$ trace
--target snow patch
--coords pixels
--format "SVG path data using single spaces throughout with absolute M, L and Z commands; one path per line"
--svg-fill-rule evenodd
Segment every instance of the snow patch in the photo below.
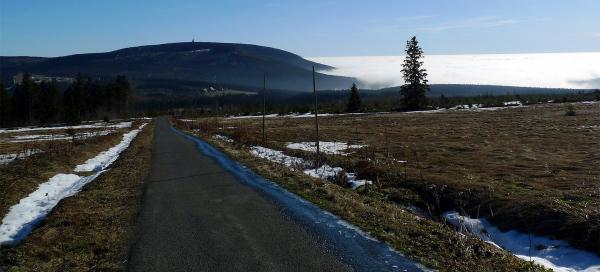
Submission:
M 16 135 L 11 137 L 7 142 L 14 143 L 30 142 L 45 141 L 71 140 L 74 138 L 80 140 L 95 137 L 101 136 L 105 136 L 117 132 L 114 130 L 105 130 L 103 131 L 78 133 L 72 136 L 65 134 L 44 134 L 22 135 Z
M 10 163 L 17 159 L 20 159 L 28 157 L 34 154 L 40 153 L 44 151 L 37 149 L 28 149 L 18 153 L 4 154 L 0 155 L 0 165 L 5 165 Z
M 281 151 L 279 151 L 259 146 L 252 146 L 250 152 L 252 155 L 280 164 L 282 164 L 291 169 L 304 168 L 308 166 L 304 159 L 286 155 Z
M 124 134 L 121 142 L 108 150 L 102 152 L 95 157 L 88 160 L 83 164 L 77 165 L 74 170 L 76 172 L 82 172 L 99 171 L 104 169 L 117 159 L 120 153 L 124 150 L 129 146 L 131 142 L 137 135 L 148 123 L 144 123 L 138 128 Z
M 197 49 L 199 50 L 194 50 L 188 52 L 195 53 L 207 53 L 211 51 L 211 49 Z
M 350 153 L 341 152 L 350 149 L 357 149 L 365 147 L 367 145 L 349 145 L 343 142 L 319 142 L 319 150 L 325 154 L 338 155 L 346 156 Z M 301 142 L 299 143 L 288 143 L 286 147 L 289 149 L 293 149 L 306 151 L 316 153 L 316 142 Z
M 312 163 L 308 162 L 301 158 L 286 155 L 283 152 L 259 146 L 252 146 L 250 152 L 255 156 L 269 160 L 269 161 L 284 165 L 292 170 L 303 169 L 303 173 L 311 177 L 323 179 L 331 182 L 337 178 L 339 173 L 344 170 L 340 167 L 332 167 L 328 165 L 324 165 L 316 169 L 311 168 Z M 352 189 L 356 189 L 366 184 L 372 184 L 372 181 L 366 180 L 361 180 L 357 179 L 356 174 L 346 172 L 346 179 L 347 183 Z
M 211 138 L 218 140 L 230 143 L 232 143 L 235 141 L 227 136 L 219 134 L 216 135 L 215 135 Z
M 520 101 L 509 101 L 507 102 L 503 102 L 503 105 L 506 106 L 523 106 L 522 102 Z
M 58 174 L 51 178 L 46 182 L 39 185 L 38 189 L 26 197 L 20 200 L 19 204 L 12 206 L 0 225 L 0 245 L 13 245 L 18 243 L 28 235 L 39 221 L 40 221 L 64 198 L 72 196 L 78 193 L 87 184 L 98 176 L 103 172 L 98 172 L 90 176 L 83 177 L 73 174 Z
M 529 260 L 531 254 L 531 259 L 536 263 L 559 272 L 583 271 L 589 272 L 596 271 L 600 271 L 600 257 L 593 253 L 571 247 L 567 242 L 560 240 L 556 240 L 545 237 L 530 235 L 514 231 L 503 232 L 484 219 L 473 219 L 451 211 L 444 213 L 445 220 L 462 231 L 465 231 L 472 234 L 486 242 L 509 251 L 518 257 L 525 260 Z
M 284 115 L 274 114 L 270 114 L 264 116 L 267 118 L 273 118 L 277 117 L 284 118 L 309 118 L 314 117 L 314 113 L 308 112 L 306 113 L 292 113 Z M 388 112 L 377 112 L 373 113 L 343 113 L 339 114 L 323 113 L 319 113 L 319 117 L 342 116 L 366 115 L 371 114 L 381 114 L 390 113 Z M 261 115 L 250 115 L 246 116 L 230 116 L 226 118 L 228 119 L 243 119 L 260 118 L 264 117 Z
M 126 121 L 128 122 L 123 122 L 112 124 L 105 123 L 101 122 L 90 124 L 85 125 L 69 126 L 57 126 L 35 127 L 16 128 L 4 129 L 0 129 L 0 133 L 4 133 L 25 132 L 30 131 L 53 130 L 77 129 L 107 128 L 111 128 L 115 129 L 128 128 L 132 126 L 132 122 Z
M 85 164 L 79 165 L 75 168 L 75 172 L 81 172 L 96 171 L 92 175 L 83 177 L 73 174 L 67 174 L 61 173 L 54 176 L 46 182 L 39 185 L 38 189 L 25 198 L 21 199 L 19 203 L 11 207 L 7 215 L 4 217 L 0 226 L 0 245 L 13 245 L 18 243 L 22 240 L 29 234 L 39 221 L 46 217 L 49 212 L 63 199 L 74 195 L 81 191 L 81 189 L 105 171 L 106 167 L 116 160 L 121 152 L 128 147 L 131 142 L 135 137 L 148 123 L 144 123 L 138 128 L 123 135 L 123 139 L 120 143 L 106 151 L 102 152 L 97 156 L 89 160 Z
M 329 181 L 333 181 L 337 179 L 340 172 L 345 171 L 340 167 L 332 167 L 328 165 L 324 165 L 316 169 L 308 169 L 304 170 L 305 174 L 315 178 L 323 179 Z M 347 183 L 353 190 L 365 185 L 366 184 L 372 184 L 372 181 L 368 180 L 358 180 L 355 173 L 350 173 L 346 172 L 346 179 Z

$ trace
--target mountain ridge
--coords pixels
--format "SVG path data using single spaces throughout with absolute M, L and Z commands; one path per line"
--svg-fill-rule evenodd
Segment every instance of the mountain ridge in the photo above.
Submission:
M 32 57 L 28 56 L 0 57 L 0 71 L 4 84 L 11 85 L 13 75 L 25 72 L 50 76 L 75 76 L 78 72 L 85 76 L 102 79 L 108 79 L 120 74 L 128 76 L 134 84 L 142 84 L 147 80 L 161 80 L 211 82 L 218 84 L 241 85 L 255 88 L 262 87 L 263 74 L 267 76 L 268 88 L 304 91 L 312 89 L 312 66 L 318 71 L 327 71 L 333 67 L 307 60 L 293 53 L 270 47 L 246 44 L 203 42 L 182 42 L 139 46 L 120 49 L 107 52 L 77 54 L 58 57 Z M 345 77 L 329 75 L 317 72 L 320 87 L 328 89 L 338 89 L 350 86 L 356 79 Z

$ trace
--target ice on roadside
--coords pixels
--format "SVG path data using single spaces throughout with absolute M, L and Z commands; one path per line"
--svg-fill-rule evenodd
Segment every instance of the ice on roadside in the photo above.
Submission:
M 12 245 L 18 243 L 28 235 L 38 222 L 44 218 L 62 199 L 75 195 L 87 184 L 95 179 L 102 172 L 98 172 L 90 176 L 83 177 L 73 174 L 58 174 L 48 180 L 47 182 L 40 184 L 36 191 L 35 191 L 25 198 L 21 199 L 19 203 L 11 207 L 7 215 L 4 217 L 0 226 L 0 245 Z
M 319 151 L 325 154 L 336 155 L 340 155 L 345 156 L 350 153 L 343 152 L 349 149 L 357 149 L 365 147 L 367 145 L 350 145 L 346 143 L 342 142 L 323 142 L 319 141 Z M 297 143 L 288 143 L 286 148 L 290 149 L 301 150 L 316 153 L 316 146 L 315 142 L 301 142 Z
M 509 251 L 517 257 L 529 261 L 531 253 L 531 258 L 534 262 L 552 270 L 561 272 L 582 271 L 589 272 L 596 271 L 600 271 L 600 257 L 590 252 L 573 248 L 567 242 L 523 233 L 514 230 L 506 232 L 503 232 L 484 219 L 474 219 L 461 215 L 456 212 L 447 212 L 443 215 L 446 221 L 458 229 L 472 234 L 484 241 L 503 249 Z
M 115 146 L 107 150 L 102 152 L 95 157 L 88 160 L 83 164 L 77 165 L 74 170 L 76 172 L 82 172 L 99 171 L 104 169 L 117 159 L 120 153 L 128 147 L 132 141 L 143 128 L 147 124 L 145 123 L 138 128 L 124 134 L 121 142 Z

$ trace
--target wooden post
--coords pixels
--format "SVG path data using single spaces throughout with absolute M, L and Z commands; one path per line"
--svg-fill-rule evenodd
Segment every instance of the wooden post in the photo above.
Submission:
M 266 102 L 266 72 L 263 76 L 263 101 L 262 120 L 262 145 L 265 146 L 266 144 L 265 125 L 265 120 Z
M 320 157 L 320 153 L 319 134 L 318 113 L 318 103 L 316 89 L 315 70 L 314 66 L 312 67 L 313 85 L 313 91 L 315 99 L 315 110 L 314 108 L 315 114 L 316 136 L 316 149 L 317 159 L 318 161 Z

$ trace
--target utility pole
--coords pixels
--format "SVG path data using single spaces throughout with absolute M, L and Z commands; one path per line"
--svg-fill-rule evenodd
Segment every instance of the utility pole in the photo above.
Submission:
M 316 135 L 316 149 L 317 159 L 319 162 L 320 157 L 320 153 L 319 134 L 318 113 L 318 103 L 316 89 L 315 70 L 314 66 L 312 67 L 313 85 L 313 91 L 315 99 L 315 115 Z
M 265 125 L 265 120 L 266 102 L 266 73 L 264 73 L 263 76 L 263 100 L 262 119 L 262 145 L 265 146 L 266 144 Z

